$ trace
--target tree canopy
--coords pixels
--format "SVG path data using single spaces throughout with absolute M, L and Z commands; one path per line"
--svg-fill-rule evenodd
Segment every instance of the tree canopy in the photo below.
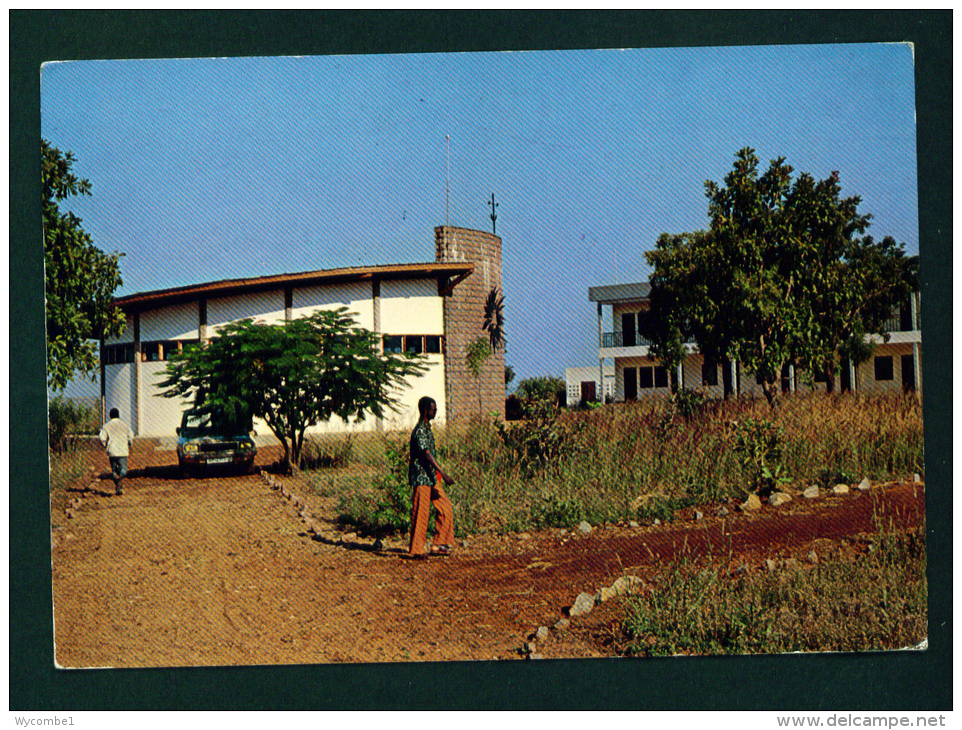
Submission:
M 229 324 L 205 345 L 190 346 L 168 361 L 162 396 L 191 398 L 202 411 L 220 410 L 227 418 L 240 420 L 251 415 L 263 419 L 283 445 L 285 469 L 298 464 L 307 428 L 335 417 L 364 419 L 368 415 L 383 417 L 388 409 L 397 410 L 399 389 L 405 385 L 407 378 L 427 370 L 416 354 L 379 353 L 377 335 L 356 325 L 345 307 L 282 323 L 271 325 L 245 320 Z
M 92 374 L 98 366 L 98 352 L 95 340 L 119 334 L 126 324 L 122 310 L 112 307 L 113 293 L 122 283 L 119 265 L 120 253 L 106 254 L 94 245 L 89 234 L 81 227 L 81 220 L 71 212 L 61 211 L 58 203 L 70 197 L 90 195 L 91 185 L 87 179 L 79 178 L 71 172 L 75 159 L 71 152 L 62 152 L 45 140 L 41 140 L 42 204 L 44 242 L 46 330 L 48 386 L 61 391 L 76 373 Z
M 647 258 L 654 271 L 651 281 L 650 309 L 641 323 L 644 334 L 653 341 L 652 352 L 670 366 L 680 361 L 683 341 L 693 340 L 709 362 L 737 361 L 760 376 L 770 404 L 776 399 L 781 366 L 791 362 L 810 378 L 815 373 L 825 372 L 832 383 L 842 357 L 866 358 L 865 336 L 872 333 L 887 336 L 884 327 L 894 308 L 912 292 L 914 263 L 905 257 L 903 246 L 889 236 L 878 242 L 865 234 L 872 216 L 859 212 L 860 197 L 842 197 L 838 172 L 819 182 L 806 172 L 792 180 L 793 168 L 778 157 L 759 175 L 759 159 L 750 147 L 736 153 L 734 166 L 721 185 L 711 181 L 705 183 L 710 228 L 706 231 L 661 236 Z

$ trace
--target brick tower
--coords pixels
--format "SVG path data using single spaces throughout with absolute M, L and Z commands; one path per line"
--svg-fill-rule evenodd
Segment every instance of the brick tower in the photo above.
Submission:
M 466 355 L 469 344 L 476 339 L 487 334 L 482 328 L 485 302 L 490 291 L 495 287 L 502 295 L 502 242 L 498 236 L 478 230 L 446 226 L 435 227 L 436 260 L 440 263 L 459 262 L 474 263 L 474 271 L 444 299 L 444 324 L 446 336 L 446 349 L 445 358 L 447 418 L 453 420 L 469 418 L 479 414 L 478 383 L 467 366 Z M 497 413 L 504 420 L 505 385 L 504 380 L 504 347 L 495 350 L 484 364 L 481 375 L 481 414 Z

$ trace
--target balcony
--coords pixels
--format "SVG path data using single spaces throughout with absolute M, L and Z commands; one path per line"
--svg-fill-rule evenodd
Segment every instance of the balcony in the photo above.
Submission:
M 651 345 L 651 341 L 639 334 L 628 333 L 627 339 L 624 332 L 608 332 L 602 334 L 600 346 L 602 348 L 643 347 L 647 347 Z

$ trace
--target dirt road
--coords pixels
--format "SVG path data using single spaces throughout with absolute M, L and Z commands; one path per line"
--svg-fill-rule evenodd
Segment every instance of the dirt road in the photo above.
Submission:
M 924 487 L 917 484 L 893 485 L 766 509 L 759 515 L 717 514 L 717 506 L 700 507 L 702 520 L 690 509 L 671 524 L 652 527 L 607 526 L 584 536 L 555 530 L 527 535 L 473 537 L 451 557 L 416 562 L 402 559 L 402 540 L 389 541 L 385 550 L 374 552 L 370 541 L 346 533 L 330 544 L 312 539 L 293 504 L 257 475 L 182 479 L 176 471 L 174 455 L 140 441 L 131 460 L 134 467 L 122 497 L 111 496 L 112 484 L 106 479 L 98 491 L 80 491 L 92 481 L 87 477 L 52 504 L 52 555 L 56 661 L 63 667 L 129 667 L 354 662 L 518 659 L 527 636 L 541 625 L 552 626 L 580 592 L 594 592 L 625 573 L 651 579 L 681 550 L 723 556 L 734 565 L 761 570 L 766 557 L 804 557 L 809 550 L 856 552 L 865 548 L 879 512 L 899 528 L 917 525 L 924 514 Z M 546 658 L 610 656 L 622 610 L 611 600 L 538 645 Z M 306 501 L 307 511 L 334 530 L 332 503 L 311 495 L 295 480 L 278 478 Z M 106 458 L 97 453 L 91 463 L 98 472 L 107 469 Z M 270 455 L 262 451 L 257 460 L 268 464 Z

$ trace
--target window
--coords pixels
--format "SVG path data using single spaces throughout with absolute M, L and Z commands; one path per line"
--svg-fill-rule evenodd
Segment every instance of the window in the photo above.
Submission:
M 424 340 L 423 336 L 408 335 L 404 337 L 404 350 L 406 353 L 417 354 L 422 354 L 424 350 Z
M 103 351 L 103 364 L 108 365 L 130 363 L 134 362 L 134 350 L 132 342 L 125 344 L 119 344 L 105 345 Z
M 383 351 L 386 353 L 393 353 L 397 354 L 402 352 L 402 337 L 400 336 L 391 335 L 383 337 Z
M 425 353 L 432 354 L 440 354 L 442 351 L 442 337 L 437 335 L 427 335 L 425 338 Z
M 644 389 L 649 389 L 654 387 L 654 376 L 652 367 L 644 367 L 639 369 L 640 383 L 640 387 Z
M 668 388 L 668 376 L 666 368 L 662 366 L 654 366 L 654 386 L 657 388 Z
M 875 381 L 890 381 L 894 379 L 893 356 L 878 356 L 874 358 Z
M 175 340 L 169 341 L 150 341 L 141 343 L 141 360 L 145 362 L 162 361 L 168 360 L 172 354 L 178 352 L 183 349 L 185 341 Z M 190 340 L 189 342 L 196 342 L 196 340 Z
M 718 386 L 718 368 L 717 363 L 711 362 L 705 362 L 702 366 L 702 386 Z

